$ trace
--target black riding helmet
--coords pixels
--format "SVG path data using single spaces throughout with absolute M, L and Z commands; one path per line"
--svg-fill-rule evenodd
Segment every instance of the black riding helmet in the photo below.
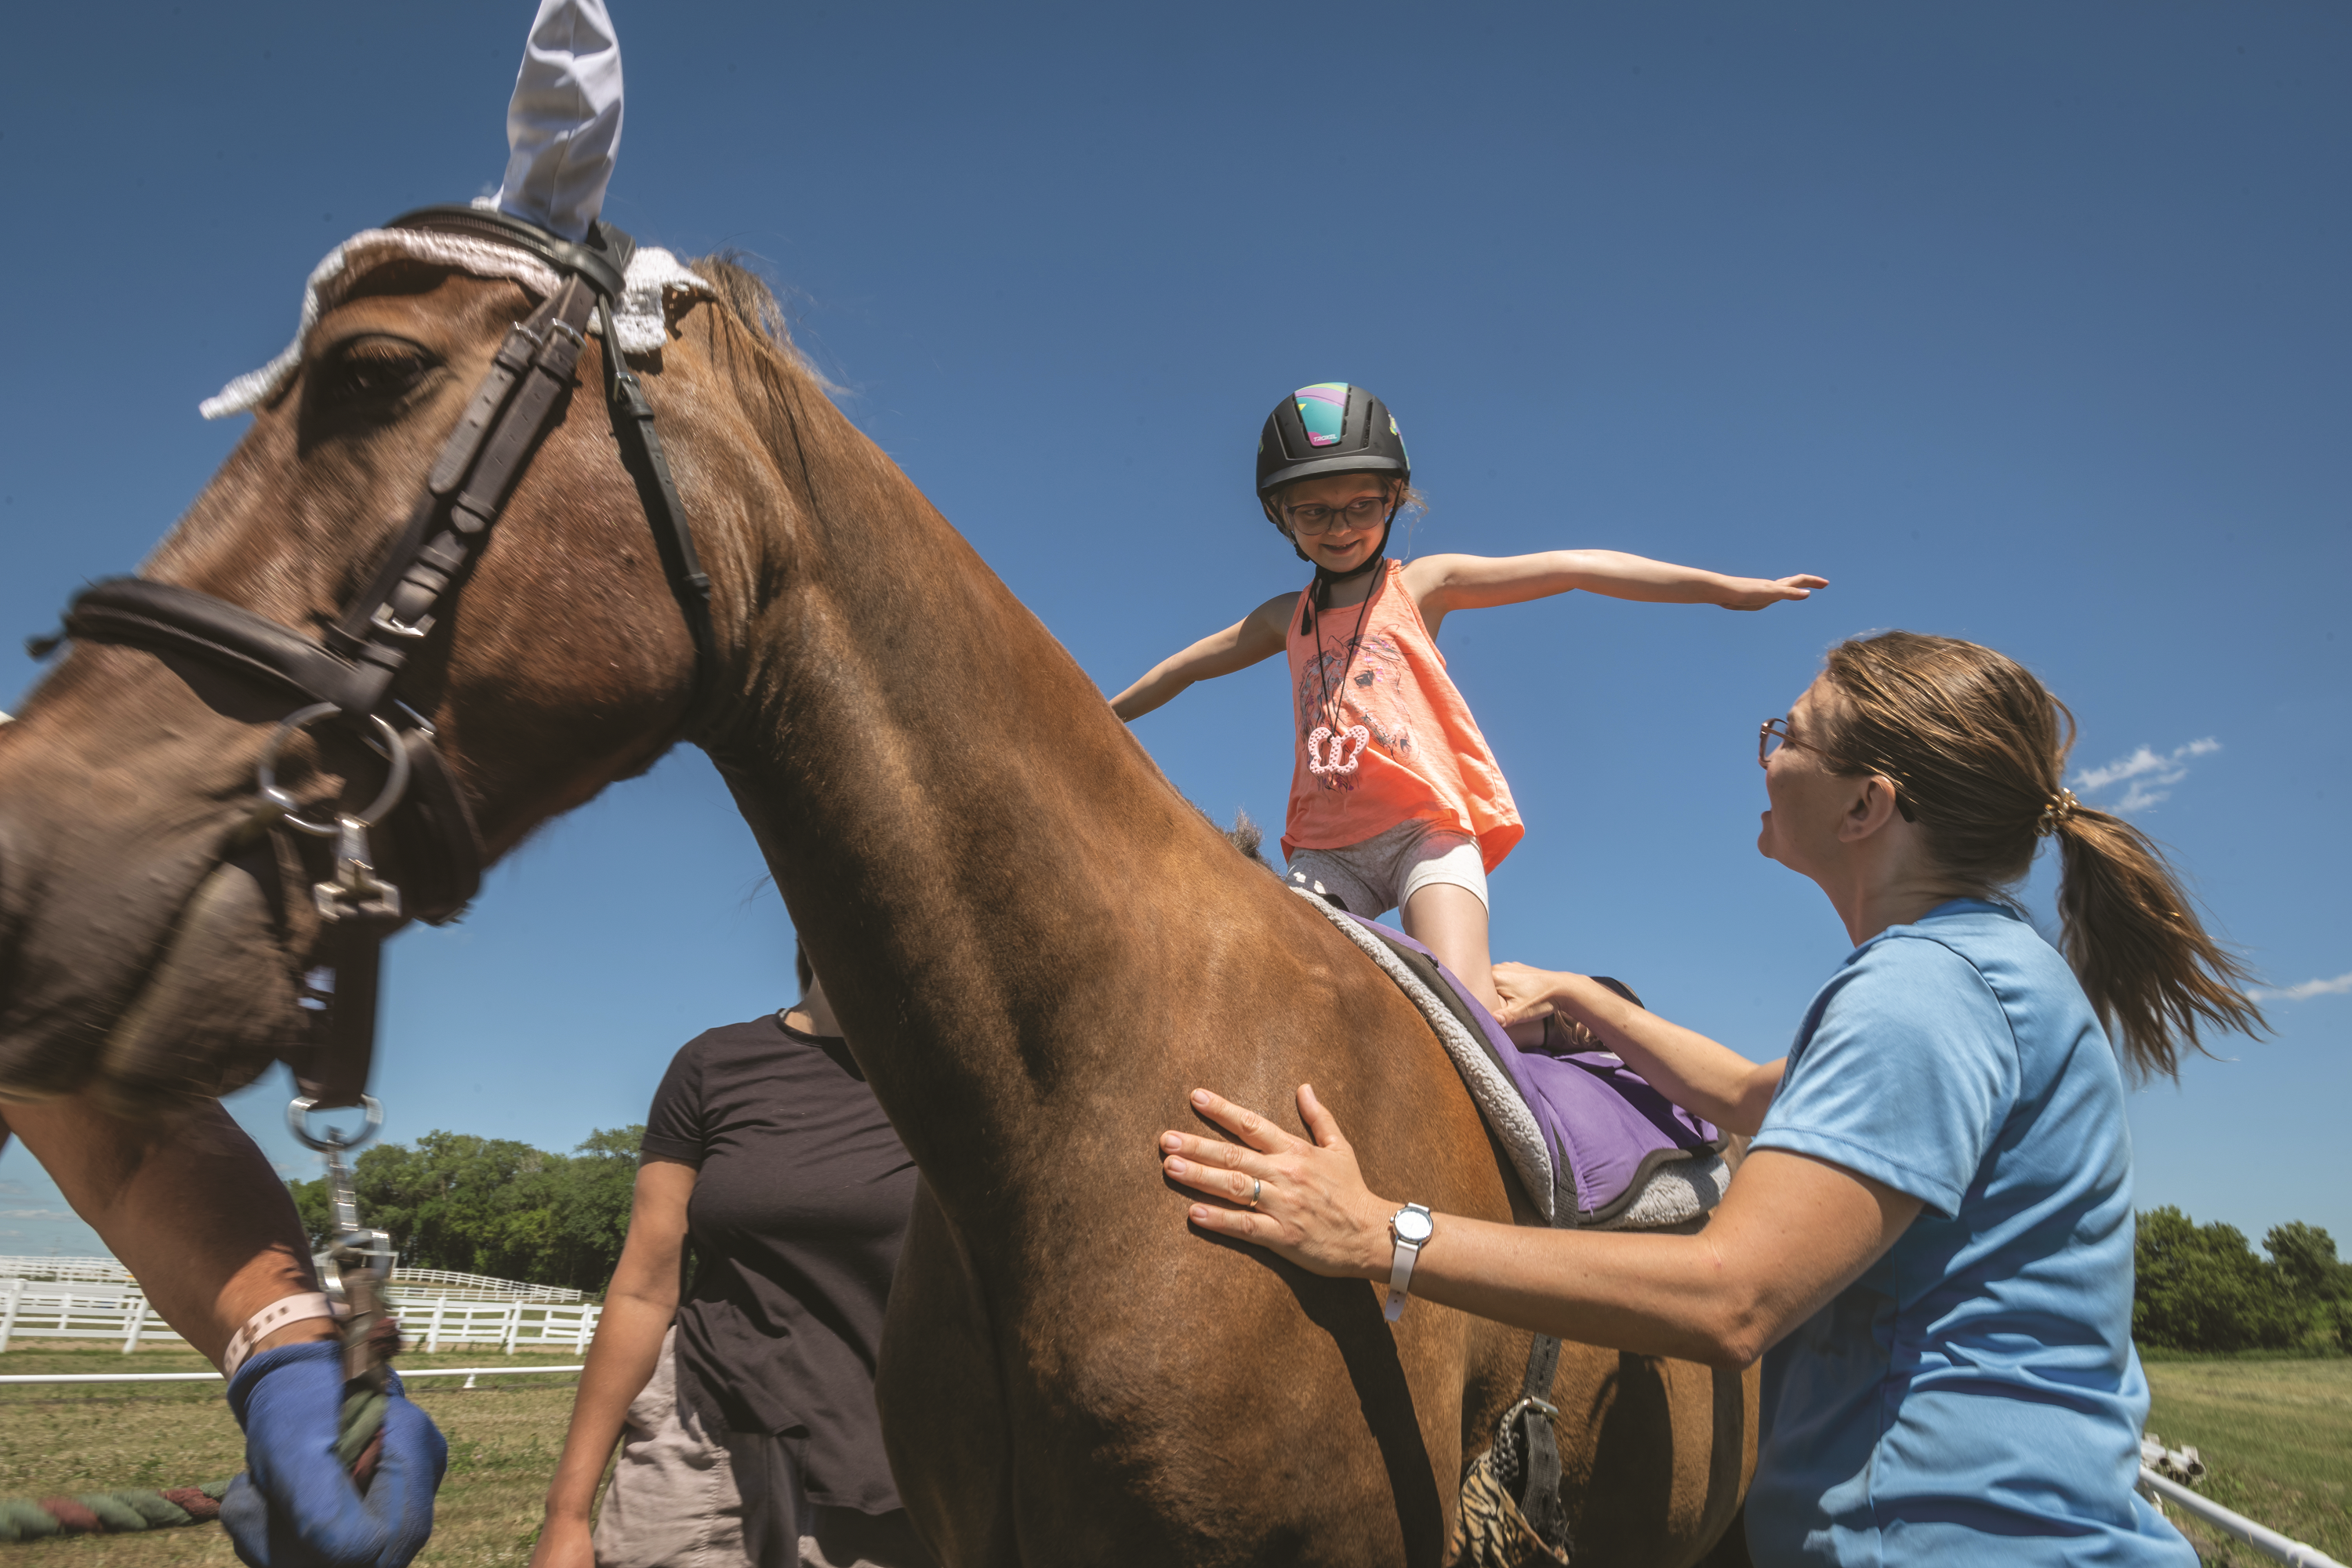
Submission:
M 1284 532 L 1301 560 L 1311 561 L 1276 513 L 1272 497 L 1278 489 L 1302 479 L 1357 473 L 1374 474 L 1409 485 L 1411 462 L 1396 422 L 1377 396 L 1352 384 L 1327 383 L 1303 386 L 1278 403 L 1263 426 L 1256 459 L 1256 491 L 1269 521 Z M 1382 560 L 1395 510 L 1392 507 L 1378 546 L 1363 563 L 1345 574 L 1331 574 L 1318 563 L 1315 589 L 1301 624 L 1310 626 L 1313 611 L 1328 604 L 1330 583 L 1374 570 Z
M 1302 387 L 1278 403 L 1263 427 L 1256 460 L 1256 492 L 1263 501 L 1278 488 L 1301 479 L 1337 474 L 1376 472 L 1410 481 L 1410 462 L 1395 421 L 1380 399 L 1362 387 L 1331 382 Z

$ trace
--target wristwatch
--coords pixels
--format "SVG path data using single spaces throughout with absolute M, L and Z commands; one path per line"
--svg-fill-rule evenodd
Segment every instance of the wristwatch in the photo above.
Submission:
M 1394 1248 L 1385 1313 L 1386 1321 L 1397 1321 L 1406 1303 L 1410 1279 L 1419 1252 L 1434 1233 L 1432 1212 L 1427 1206 L 1409 1203 L 1393 1215 L 1390 1222 Z

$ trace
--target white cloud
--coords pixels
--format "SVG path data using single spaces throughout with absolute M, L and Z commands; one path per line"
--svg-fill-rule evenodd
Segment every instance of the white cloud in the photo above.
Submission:
M 2310 980 L 2294 985 L 2281 988 L 2254 990 L 2250 993 L 2256 1000 L 2300 1001 L 2321 995 L 2352 994 L 2352 971 L 2332 978 Z
M 2190 742 L 2162 754 L 2143 744 L 2127 756 L 2081 773 L 2073 780 L 2073 787 L 2083 794 L 2095 794 L 2119 783 L 2130 784 L 2123 798 L 2107 805 L 2103 809 L 2126 814 L 2145 809 L 2168 797 L 2169 787 L 2187 776 L 2187 760 L 2209 755 L 2222 749 L 2218 740 L 2209 737 Z

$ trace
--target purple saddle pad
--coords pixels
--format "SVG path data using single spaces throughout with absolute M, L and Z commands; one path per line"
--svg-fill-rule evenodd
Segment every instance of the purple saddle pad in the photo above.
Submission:
M 1675 1106 L 1612 1053 L 1596 1051 L 1555 1055 L 1520 1048 L 1462 982 L 1423 946 L 1392 927 L 1350 915 L 1403 957 L 1409 967 L 1434 973 L 1459 1004 L 1459 1014 L 1474 1024 L 1489 1054 L 1515 1083 L 1545 1138 L 1554 1174 L 1555 1223 L 1562 1226 L 1604 1225 L 1631 1205 L 1652 1173 L 1661 1164 L 1721 1152 L 1727 1141 L 1716 1126 Z

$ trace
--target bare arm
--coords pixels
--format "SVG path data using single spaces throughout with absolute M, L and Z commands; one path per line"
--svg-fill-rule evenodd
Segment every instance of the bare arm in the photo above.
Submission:
M 284 1297 L 318 1290 L 309 1242 L 290 1196 L 266 1156 L 216 1100 L 201 1101 L 177 1120 L 133 1121 L 104 1111 L 85 1095 L 7 1106 L 0 1137 L 13 1130 L 48 1172 L 78 1215 L 94 1228 L 170 1325 L 217 1366 L 234 1333 L 257 1311 Z M 338 1331 L 330 1319 L 295 1322 L 261 1341 L 257 1350 L 332 1336 Z
M 1917 1215 L 1922 1201 L 1845 1168 L 1804 1155 L 1767 1149 L 1751 1153 L 1704 1230 L 1689 1237 L 1521 1228 L 1443 1215 L 1413 1268 L 1412 1295 L 1519 1327 L 1600 1346 L 1735 1367 L 1750 1364 L 1879 1258 Z M 1400 1205 L 1370 1194 L 1335 1121 L 1304 1085 L 1297 1099 L 1313 1143 L 1291 1136 L 1255 1113 L 1199 1090 L 1195 1109 L 1239 1135 L 1245 1147 L 1171 1131 L 1161 1139 L 1168 1174 L 1218 1201 L 1192 1205 L 1187 1217 L 1202 1229 L 1258 1244 L 1322 1276 L 1387 1280 L 1392 1253 L 1388 1220 Z
M 1497 1020 L 1508 1025 L 1558 1012 L 1584 1025 L 1670 1100 L 1732 1132 L 1751 1135 L 1759 1130 L 1782 1076 L 1785 1058 L 1759 1065 L 1713 1040 L 1640 1008 L 1585 975 L 1541 971 L 1518 963 L 1496 964 L 1493 978 L 1505 1005 Z
M 1756 610 L 1783 600 L 1801 600 L 1828 583 L 1818 576 L 1800 575 L 1775 580 L 1728 575 L 1612 551 L 1566 550 L 1501 558 L 1444 554 L 1423 557 L 1408 566 L 1409 580 L 1426 621 L 1435 622 L 1452 610 L 1516 604 L 1578 590 L 1640 602 L 1712 604 L 1733 609 Z
M 636 1176 L 629 1228 L 586 1361 L 562 1455 L 545 1501 L 545 1521 L 532 1557 L 533 1568 L 593 1568 L 589 1515 L 597 1486 L 622 1431 L 628 1405 L 647 1384 L 658 1360 L 662 1342 L 677 1312 L 688 1202 L 698 1175 L 695 1166 L 656 1158 L 645 1161 Z
M 1164 660 L 1111 700 L 1114 710 L 1122 721 L 1131 721 L 1161 706 L 1198 680 L 1229 674 L 1255 664 L 1282 651 L 1289 610 L 1297 602 L 1297 595 L 1285 595 L 1266 602 L 1238 623 L 1203 639 Z

